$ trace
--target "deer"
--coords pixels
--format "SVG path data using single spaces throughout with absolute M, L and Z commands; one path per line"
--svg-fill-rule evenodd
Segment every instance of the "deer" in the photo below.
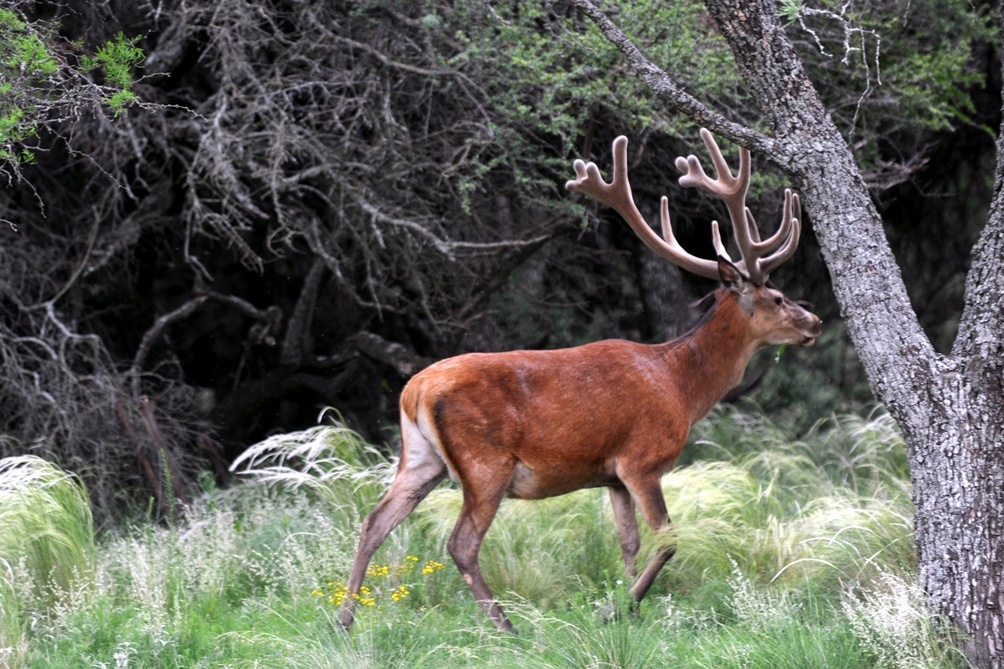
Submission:
M 691 255 L 677 242 L 672 229 L 667 196 L 661 199 L 660 216 L 663 238 L 654 232 L 635 205 L 628 177 L 627 140 L 623 135 L 613 141 L 613 177 L 605 183 L 595 163 L 573 162 L 576 178 L 565 185 L 614 209 L 650 249 L 685 271 L 722 283 L 708 298 L 711 305 L 692 330 L 666 343 L 651 345 L 608 339 L 567 349 L 464 354 L 437 362 L 411 377 L 400 397 L 401 452 L 395 477 L 384 497 L 365 518 L 338 621 L 344 630 L 353 623 L 357 596 L 371 560 L 390 532 L 447 476 L 460 484 L 463 507 L 446 547 L 475 599 L 498 630 L 515 630 L 481 573 L 478 552 L 504 497 L 537 500 L 595 487 L 607 487 L 626 574 L 633 583 L 627 592 L 636 608 L 676 549 L 665 531 L 672 527 L 660 481 L 680 455 L 692 426 L 741 380 L 753 352 L 771 345 L 811 346 L 822 331 L 822 320 L 784 295 L 767 280 L 770 272 L 794 254 L 800 237 L 801 209 L 798 196 L 786 188 L 781 222 L 773 235 L 763 240 L 745 200 L 750 178 L 750 151 L 741 147 L 738 176 L 734 176 L 711 133 L 700 129 L 718 177 L 710 179 L 695 156 L 676 159 L 680 186 L 701 188 L 725 203 L 741 258 L 734 263 L 723 245 L 717 222 L 711 222 L 715 261 Z M 637 510 L 659 538 L 654 554 L 639 575 L 636 564 L 640 546 Z

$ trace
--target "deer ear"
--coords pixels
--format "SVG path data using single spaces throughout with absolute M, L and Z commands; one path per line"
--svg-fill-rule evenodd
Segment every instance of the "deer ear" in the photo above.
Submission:
M 754 306 L 754 284 L 744 275 L 742 271 L 726 258 L 719 256 L 717 261 L 720 278 L 725 287 L 737 295 L 738 303 L 741 309 L 749 316 L 753 316 Z
M 731 290 L 740 294 L 745 293 L 750 282 L 736 266 L 726 258 L 719 256 L 717 260 L 720 279 L 725 286 Z

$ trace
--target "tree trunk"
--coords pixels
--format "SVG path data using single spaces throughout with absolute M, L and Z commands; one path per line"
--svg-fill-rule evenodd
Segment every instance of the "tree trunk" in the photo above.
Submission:
M 876 396 L 884 402 L 905 433 L 911 467 L 920 580 L 930 604 L 964 632 L 960 645 L 975 667 L 1004 668 L 1004 526 L 1004 450 L 1000 449 L 1004 410 L 1000 309 L 1004 236 L 1001 231 L 999 176 L 993 216 L 974 255 L 960 342 L 968 336 L 978 340 L 969 345 L 957 343 L 951 357 L 936 354 L 917 321 L 875 209 L 848 148 L 816 96 L 779 24 L 773 2 L 762 2 L 758 12 L 751 11 L 750 3 L 707 1 L 707 5 L 718 20 L 754 94 L 778 138 L 774 159 L 795 178 L 805 197 L 850 334 Z
M 1004 667 L 1004 592 L 1001 587 L 1004 564 L 1004 465 L 1001 448 L 1004 414 L 999 372 L 995 388 L 971 386 L 963 366 L 946 366 L 938 381 L 929 386 L 935 412 L 930 415 L 930 424 L 908 436 L 915 514 L 915 529 L 920 571 L 920 583 L 933 607 L 946 615 L 964 633 L 959 643 L 974 667 Z
M 961 647 L 975 667 L 1004 668 L 1004 421 L 1004 216 L 1002 187 L 1004 140 L 998 140 L 997 188 L 989 222 L 974 250 L 958 339 L 950 357 L 937 354 L 919 325 L 877 213 L 848 146 L 826 112 L 778 20 L 777 7 L 772 0 L 704 0 L 730 48 L 749 91 L 774 135 L 769 137 L 733 123 L 703 105 L 647 59 L 613 23 L 586 0 L 574 0 L 669 108 L 687 115 L 717 132 L 769 157 L 790 175 L 812 214 L 815 229 L 849 333 L 875 393 L 903 429 L 910 459 L 921 583 L 932 605 L 962 631 Z

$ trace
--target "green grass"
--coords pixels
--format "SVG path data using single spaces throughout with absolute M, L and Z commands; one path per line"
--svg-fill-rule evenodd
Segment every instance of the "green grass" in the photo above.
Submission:
M 717 412 L 694 431 L 687 462 L 663 479 L 678 549 L 636 616 L 630 613 L 612 514 L 604 490 L 590 490 L 540 502 L 505 502 L 481 553 L 483 571 L 519 630 L 518 636 L 498 633 L 488 624 L 444 550 L 461 502 L 457 488 L 442 485 L 390 537 L 376 557 L 352 633 L 341 633 L 334 621 L 362 518 L 384 492 L 394 466 L 347 429 L 336 427 L 277 437 L 248 452 L 241 465 L 256 472 L 231 489 L 207 493 L 170 526 L 141 525 L 94 541 L 90 518 L 79 515 L 84 493 L 75 477 L 23 475 L 24 464 L 0 468 L 0 491 L 4 475 L 17 470 L 48 496 L 0 497 L 0 533 L 43 516 L 61 528 L 60 513 L 87 527 L 70 541 L 50 531 L 51 548 L 0 539 L 0 659 L 12 667 L 304 667 L 518 667 L 522 669 L 599 667 L 963 667 L 966 663 L 938 633 L 939 625 L 924 609 L 918 589 L 903 441 L 886 415 L 833 417 L 794 439 L 753 410 Z M 612 606 L 622 614 L 606 624 L 597 612 Z M 77 492 L 54 495 L 52 479 Z
M 40 458 L 32 456 L 20 456 L 0 460 L 0 555 L 8 563 L 7 572 L 14 574 L 10 567 L 15 561 L 27 588 L 31 588 L 31 599 L 41 599 L 52 605 L 81 578 L 88 578 L 93 568 L 95 543 L 93 523 L 88 496 L 79 480 Z

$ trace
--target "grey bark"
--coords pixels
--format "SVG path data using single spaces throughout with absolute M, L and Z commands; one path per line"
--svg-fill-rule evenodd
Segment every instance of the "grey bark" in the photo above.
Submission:
M 848 147 L 823 106 L 781 26 L 774 0 L 704 0 L 728 43 L 751 96 L 772 133 L 772 138 L 736 125 L 687 94 L 677 82 L 645 58 L 609 18 L 586 0 L 574 0 L 670 109 L 685 114 L 712 130 L 772 159 L 790 176 L 812 218 L 842 314 L 873 391 L 901 426 L 907 442 L 912 476 L 920 581 L 932 605 L 965 633 L 959 643 L 975 667 L 1004 668 L 1004 411 L 1004 207 L 1004 140 L 999 139 L 996 189 L 989 220 L 973 253 L 959 334 L 950 356 L 938 355 L 920 327 L 867 187 Z

